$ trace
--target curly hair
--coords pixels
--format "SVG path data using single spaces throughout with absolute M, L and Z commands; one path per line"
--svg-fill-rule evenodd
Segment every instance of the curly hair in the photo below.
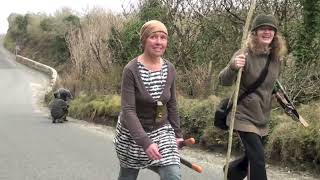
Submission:
M 252 31 L 249 35 L 247 39 L 246 48 L 247 50 L 252 52 L 254 54 L 271 53 L 271 59 L 276 60 L 282 60 L 285 55 L 286 55 L 287 51 L 287 49 L 286 44 L 284 38 L 278 33 L 280 32 L 275 33 L 274 37 L 270 45 L 266 48 L 258 43 L 257 35 L 256 31 Z

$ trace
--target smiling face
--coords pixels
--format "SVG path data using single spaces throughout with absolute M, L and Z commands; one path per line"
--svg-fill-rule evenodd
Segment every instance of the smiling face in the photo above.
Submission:
M 161 57 L 164 53 L 167 47 L 168 39 L 168 37 L 166 33 L 159 31 L 160 32 L 155 32 L 153 33 L 145 40 L 144 45 L 144 53 L 148 54 L 149 56 L 156 57 Z
M 275 29 L 273 27 L 269 26 L 262 26 L 258 28 L 257 27 L 256 33 L 257 31 L 257 39 L 259 44 L 263 46 L 267 46 L 266 47 L 270 45 L 275 35 Z

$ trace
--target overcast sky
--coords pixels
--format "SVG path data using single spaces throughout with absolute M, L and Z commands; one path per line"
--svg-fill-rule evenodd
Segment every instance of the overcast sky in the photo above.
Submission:
M 109 9 L 115 12 L 121 12 L 122 10 L 121 6 L 123 3 L 126 7 L 131 2 L 135 2 L 138 0 L 1 0 L 0 11 L 0 34 L 3 34 L 7 32 L 8 26 L 7 17 L 12 13 L 25 14 L 29 12 L 35 13 L 42 12 L 48 14 L 52 14 L 58 10 L 64 7 L 68 7 L 77 12 L 82 13 L 88 8 L 97 7 L 95 6 L 106 8 L 104 9 Z

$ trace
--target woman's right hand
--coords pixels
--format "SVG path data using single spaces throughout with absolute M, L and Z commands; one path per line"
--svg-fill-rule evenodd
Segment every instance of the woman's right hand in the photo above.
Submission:
M 231 64 L 232 65 L 230 65 L 233 70 L 239 70 L 239 69 L 244 67 L 246 62 L 246 58 L 245 54 L 240 54 L 236 56 Z
M 162 157 L 160 153 L 159 154 L 159 150 L 157 144 L 154 143 L 150 145 L 149 146 L 146 150 L 147 151 L 145 151 L 148 156 L 151 160 L 160 160 Z

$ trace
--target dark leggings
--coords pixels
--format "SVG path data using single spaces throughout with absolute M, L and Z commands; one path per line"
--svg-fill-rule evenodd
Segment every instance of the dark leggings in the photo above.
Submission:
M 263 141 L 262 137 L 254 133 L 248 132 L 242 132 L 238 131 L 241 140 L 245 150 L 245 155 L 244 155 L 237 159 L 231 162 L 230 161 L 228 172 L 228 180 L 243 180 L 248 174 L 248 180 L 267 180 L 266 170 L 265 166 L 265 162 L 264 149 L 262 141 Z

